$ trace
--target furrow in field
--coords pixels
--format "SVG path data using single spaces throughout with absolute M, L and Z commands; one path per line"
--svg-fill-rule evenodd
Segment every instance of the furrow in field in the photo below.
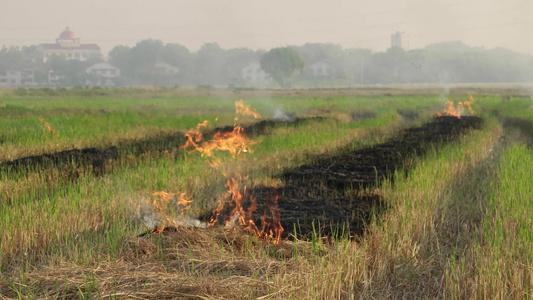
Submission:
M 470 130 L 479 128 L 482 120 L 477 117 L 439 117 L 423 126 L 406 129 L 394 140 L 363 149 L 325 158 L 318 158 L 315 163 L 309 164 L 284 172 L 281 176 L 285 183 L 284 187 L 277 188 L 256 186 L 248 194 L 248 205 L 243 206 L 245 210 L 250 206 L 253 198 L 257 203 L 258 207 L 254 222 L 261 225 L 263 211 L 267 214 L 266 222 L 272 222 L 275 214 L 279 213 L 281 217 L 281 225 L 286 228 L 285 237 L 294 233 L 308 237 L 317 230 L 326 235 L 334 234 L 335 230 L 345 225 L 344 234 L 362 234 L 365 224 L 369 223 L 373 213 L 384 207 L 384 200 L 380 194 L 371 190 L 379 186 L 383 180 L 391 179 L 395 171 L 401 169 L 408 171 L 413 157 L 424 155 L 426 151 L 440 147 Z M 270 209 L 274 206 L 271 199 L 277 199 L 278 207 L 274 210 Z M 228 218 L 223 213 L 221 218 Z
M 117 161 L 126 156 L 130 156 L 137 157 L 147 153 L 155 153 L 169 151 L 177 151 L 179 147 L 185 143 L 186 139 L 185 134 L 181 133 L 173 133 L 154 137 L 142 140 L 121 142 L 116 146 L 105 148 L 99 148 L 93 147 L 81 149 L 72 149 L 59 152 L 21 158 L 0 164 L 0 172 L 16 176 L 21 173 L 35 171 L 40 171 L 53 168 L 61 168 L 68 165 L 73 169 L 85 167 L 97 175 L 106 173 L 113 161 Z M 266 134 L 272 127 L 285 125 L 296 126 L 305 121 L 322 119 L 315 117 L 313 118 L 298 118 L 286 121 L 264 120 L 244 127 L 244 133 L 251 137 L 262 135 Z M 227 126 L 223 127 L 215 128 L 204 133 L 204 137 L 208 139 L 213 136 L 216 132 L 228 132 L 233 130 L 233 126 Z

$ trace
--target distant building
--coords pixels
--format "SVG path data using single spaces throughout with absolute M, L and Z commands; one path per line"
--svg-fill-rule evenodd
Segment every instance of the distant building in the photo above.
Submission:
M 0 71 L 0 87 L 15 86 L 34 86 L 38 84 L 35 81 L 34 75 L 34 71 L 29 69 L 22 70 L 16 70 Z
M 58 38 L 56 39 L 56 43 L 46 44 L 40 44 L 39 49 L 43 52 L 45 59 L 53 55 L 65 55 L 67 59 L 77 60 L 84 61 L 88 59 L 92 54 L 100 54 L 100 47 L 95 44 L 81 44 L 79 39 L 67 26 L 66 29 L 62 31 Z
M 268 84 L 272 82 L 272 77 L 262 69 L 259 62 L 253 62 L 241 69 L 241 77 L 244 82 L 248 84 L 259 85 L 264 85 Z
M 120 77 L 120 70 L 114 66 L 108 63 L 97 63 L 86 69 L 86 74 L 92 75 L 90 79 L 87 80 L 86 84 L 93 86 L 115 86 L 114 78 Z
M 336 69 L 329 64 L 325 62 L 321 61 L 312 64 L 308 66 L 309 74 L 315 77 L 333 77 L 335 74 Z
M 396 48 L 394 47 L 405 49 L 403 50 L 408 50 L 409 48 L 409 38 L 407 34 L 405 32 L 401 32 L 397 31 L 397 32 L 392 34 L 391 37 L 391 48 Z
M 61 80 L 65 79 L 65 76 L 57 73 L 52 70 L 49 70 L 47 76 L 47 81 L 48 85 L 53 85 L 51 86 L 59 85 L 61 81 Z

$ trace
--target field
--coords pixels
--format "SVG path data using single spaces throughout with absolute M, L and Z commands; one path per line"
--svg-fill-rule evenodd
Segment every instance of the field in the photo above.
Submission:
M 404 89 L 249 91 L 162 89 L 68 89 L 0 90 L 0 299 L 329 299 L 440 298 L 527 299 L 533 297 L 533 183 L 533 100 L 527 90 L 465 87 L 444 93 L 438 89 Z

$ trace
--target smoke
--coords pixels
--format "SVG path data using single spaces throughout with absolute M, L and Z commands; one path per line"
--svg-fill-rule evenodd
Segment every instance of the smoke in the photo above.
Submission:
M 282 110 L 282 109 L 279 108 L 275 110 L 272 118 L 274 119 L 272 120 L 286 122 L 294 121 L 296 118 L 294 114 L 295 113 L 287 113 Z
M 174 217 L 169 215 L 165 215 L 165 220 L 161 220 L 161 215 L 158 215 L 153 206 L 149 204 L 146 198 L 142 197 L 138 199 L 137 208 L 135 214 L 136 218 L 144 224 L 148 228 L 156 228 L 168 225 L 179 227 L 188 227 L 207 228 L 207 223 L 201 221 L 195 218 L 192 218 L 188 216 L 181 215 Z
M 440 94 L 439 95 L 439 101 L 442 105 L 443 104 L 447 101 L 448 101 L 450 90 L 450 84 L 448 83 L 441 83 L 442 85 L 442 90 Z

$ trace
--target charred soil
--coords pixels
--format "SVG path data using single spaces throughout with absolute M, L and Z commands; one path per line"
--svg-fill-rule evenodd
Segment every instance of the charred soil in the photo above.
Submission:
M 446 143 L 456 139 L 462 134 L 471 129 L 478 129 L 481 125 L 481 119 L 477 117 L 467 116 L 461 118 L 441 116 L 422 126 L 403 130 L 396 139 L 364 149 L 352 151 L 344 151 L 340 154 L 327 157 L 317 157 L 314 163 L 286 171 L 280 176 L 285 183 L 284 187 L 275 188 L 271 187 L 257 186 L 247 191 L 243 207 L 246 211 L 254 200 L 257 204 L 257 209 L 252 215 L 258 227 L 275 223 L 277 217 L 284 230 L 283 237 L 288 237 L 294 234 L 300 238 L 310 238 L 314 233 L 324 236 L 347 235 L 360 235 L 373 216 L 383 211 L 386 207 L 385 200 L 374 188 L 379 186 L 384 179 L 392 180 L 394 172 L 401 169 L 408 173 L 414 157 L 422 156 L 431 148 L 437 149 Z M 219 218 L 220 223 L 227 219 L 232 208 L 230 203 Z M 210 216 L 206 215 L 202 219 L 208 221 Z
M 185 143 L 187 137 L 182 133 L 177 133 L 161 135 L 146 139 L 133 141 L 126 141 L 114 146 L 106 148 L 95 148 L 73 149 L 54 153 L 31 156 L 21 158 L 0 164 L 0 170 L 5 170 L 13 174 L 30 171 L 40 171 L 44 169 L 55 168 L 63 169 L 67 166 L 74 170 L 78 168 L 87 168 L 97 175 L 103 174 L 107 172 L 111 163 L 118 160 L 127 155 L 136 157 L 148 153 L 154 153 L 166 151 L 178 151 L 180 146 Z M 295 118 L 286 121 L 268 120 L 263 120 L 243 127 L 244 133 L 250 137 L 267 134 L 270 130 L 276 126 L 296 126 L 302 122 L 309 120 L 311 118 Z M 234 126 L 227 126 L 212 129 L 203 133 L 207 140 L 217 132 L 231 132 Z M 77 177 L 76 172 L 70 172 L 70 177 Z

